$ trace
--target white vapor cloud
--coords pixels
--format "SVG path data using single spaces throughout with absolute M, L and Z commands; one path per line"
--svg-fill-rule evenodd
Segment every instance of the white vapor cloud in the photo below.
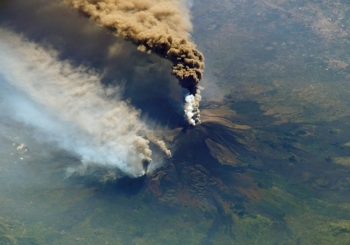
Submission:
M 194 126 L 201 123 L 200 119 L 200 115 L 199 104 L 202 98 L 201 95 L 201 90 L 204 88 L 199 86 L 198 87 L 195 95 L 190 94 L 185 96 L 185 102 L 184 107 L 185 117 L 187 120 L 189 124 Z
M 83 173 L 85 169 L 95 165 L 118 169 L 127 175 L 135 177 L 143 174 L 145 170 L 142 164 L 144 160 L 150 161 L 152 152 L 149 147 L 149 142 L 145 137 L 147 128 L 139 119 L 140 112 L 124 101 L 120 100 L 118 88 L 105 88 L 100 84 L 101 75 L 83 66 L 75 67 L 67 61 L 59 61 L 57 53 L 53 50 L 28 41 L 13 32 L 0 28 L 0 77 L 4 78 L 0 80 L 0 94 L 8 105 L 8 109 L 1 113 L 18 121 L 23 122 L 35 129 L 37 139 L 55 143 L 60 147 L 81 157 L 82 165 L 77 168 L 69 168 L 69 173 L 79 172 Z M 167 150 L 164 144 L 159 142 L 160 146 Z

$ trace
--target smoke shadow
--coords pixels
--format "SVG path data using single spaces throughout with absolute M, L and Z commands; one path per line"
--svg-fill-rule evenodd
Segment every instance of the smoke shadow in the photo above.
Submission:
M 95 197 L 102 198 L 107 200 L 112 198 L 113 196 L 117 196 L 122 195 L 129 198 L 135 196 L 140 193 L 140 192 L 144 187 L 147 179 L 147 175 L 145 175 L 135 178 L 124 176 L 117 179 L 103 182 L 101 182 L 101 176 L 97 175 L 99 174 L 95 172 L 93 174 L 81 176 L 72 176 L 66 179 L 66 183 L 73 186 L 82 185 L 86 188 L 91 189 L 96 189 Z
M 147 177 L 145 175 L 142 176 L 137 178 L 124 177 L 117 181 L 117 182 L 114 187 L 117 192 L 122 193 L 126 196 L 128 196 L 128 197 L 137 195 L 143 188 Z

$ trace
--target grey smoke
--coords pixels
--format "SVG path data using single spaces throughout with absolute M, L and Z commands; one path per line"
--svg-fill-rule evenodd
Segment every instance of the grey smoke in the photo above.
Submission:
M 150 161 L 152 152 L 149 147 L 149 141 L 145 138 L 148 129 L 139 119 L 140 112 L 134 108 L 127 102 L 121 100 L 120 92 L 117 87 L 105 87 L 101 85 L 101 77 L 98 73 L 83 66 L 74 66 L 68 61 L 60 61 L 55 50 L 44 48 L 32 42 L 26 40 L 14 33 L 4 29 L 0 29 L 0 74 L 3 78 L 1 84 L 2 96 L 9 106 L 6 115 L 16 120 L 23 122 L 36 129 L 37 133 L 36 137 L 40 140 L 55 143 L 60 147 L 77 155 L 81 158 L 83 164 L 75 171 L 79 171 L 92 165 L 96 165 L 116 168 L 129 175 L 134 177 L 142 175 L 144 171 L 142 163 L 145 159 Z M 74 169 L 70 169 L 70 173 L 74 172 Z M 166 146 L 160 143 L 160 147 Z

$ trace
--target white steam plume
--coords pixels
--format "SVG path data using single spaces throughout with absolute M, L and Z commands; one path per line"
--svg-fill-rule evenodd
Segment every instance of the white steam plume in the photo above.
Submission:
M 81 157 L 83 165 L 76 170 L 82 172 L 82 168 L 89 167 L 96 165 L 119 169 L 127 175 L 136 177 L 141 175 L 146 171 L 143 166 L 144 161 L 150 162 L 152 152 L 149 147 L 149 141 L 143 137 L 146 127 L 139 119 L 140 112 L 131 107 L 127 102 L 121 101 L 115 88 L 104 88 L 100 83 L 100 75 L 84 67 L 74 67 L 67 61 L 60 61 L 55 51 L 42 48 L 36 44 L 27 41 L 12 32 L 0 28 L 0 76 L 17 92 L 7 98 L 13 111 L 10 116 L 17 120 L 28 124 L 37 130 L 39 139 L 57 143 L 61 148 L 74 153 Z M 70 169 L 71 174 L 75 169 Z
M 195 95 L 191 94 L 186 96 L 185 98 L 185 102 L 184 109 L 185 115 L 188 122 L 190 124 L 194 126 L 201 123 L 200 119 L 200 115 L 199 104 L 201 100 L 202 96 L 201 98 L 200 90 L 203 89 L 202 87 L 198 86 L 197 90 Z

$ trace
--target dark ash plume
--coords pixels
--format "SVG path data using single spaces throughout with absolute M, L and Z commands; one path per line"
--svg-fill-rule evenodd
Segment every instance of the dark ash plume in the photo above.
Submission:
M 138 50 L 149 53 L 153 52 L 169 60 L 173 63 L 172 74 L 177 77 L 181 86 L 189 90 L 190 94 L 195 96 L 198 90 L 197 86 L 203 75 L 204 63 L 204 57 L 202 53 L 196 49 L 195 44 L 189 40 L 192 26 L 189 20 L 188 9 L 176 0 L 64 0 L 105 27 L 115 31 L 117 35 L 131 41 L 138 46 Z M 199 122 L 199 111 L 197 107 L 194 114 L 197 118 L 190 119 Z

